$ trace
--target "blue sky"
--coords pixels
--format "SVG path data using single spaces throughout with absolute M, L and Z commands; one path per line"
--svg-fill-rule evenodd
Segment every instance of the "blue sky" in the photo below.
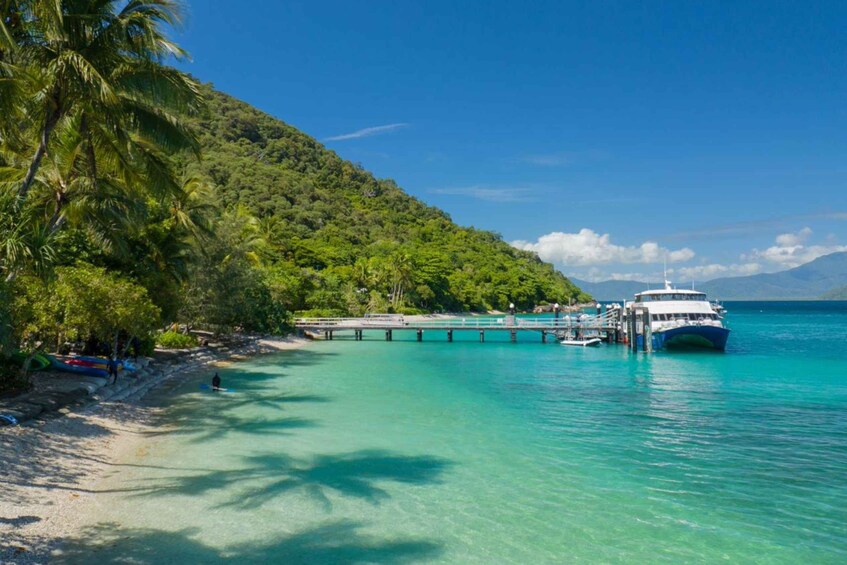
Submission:
M 187 27 L 176 36 L 194 59 L 180 66 L 215 86 L 309 133 L 346 158 L 360 163 L 379 177 L 395 179 L 406 191 L 448 212 L 458 223 L 496 231 L 513 244 L 536 251 L 569 275 L 598 280 L 608 278 L 659 278 L 665 256 L 674 279 L 685 280 L 780 270 L 847 247 L 847 40 L 843 31 L 847 2 L 656 2 L 448 2 L 444 1 L 298 2 L 190 0 Z

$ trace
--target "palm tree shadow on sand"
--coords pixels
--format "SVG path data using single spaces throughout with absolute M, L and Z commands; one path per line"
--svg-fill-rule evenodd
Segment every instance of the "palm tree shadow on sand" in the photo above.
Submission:
M 65 563 L 224 563 L 283 563 L 287 565 L 320 564 L 351 565 L 369 563 L 393 564 L 433 560 L 443 554 L 443 545 L 430 539 L 412 538 L 397 538 L 383 539 L 360 532 L 363 524 L 351 521 L 339 521 L 311 528 L 268 541 L 247 541 L 225 546 L 208 545 L 199 539 L 199 528 L 189 528 L 173 531 L 125 528 L 113 523 L 101 523 L 85 529 L 76 536 L 62 540 L 59 545 L 60 549 L 51 556 L 42 556 Z M 251 533 L 245 532 L 245 538 L 249 538 Z

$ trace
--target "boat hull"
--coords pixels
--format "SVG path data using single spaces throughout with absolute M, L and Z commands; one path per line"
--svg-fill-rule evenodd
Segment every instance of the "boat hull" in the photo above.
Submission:
M 699 325 L 691 325 L 653 332 L 653 345 L 655 350 L 678 347 L 683 348 L 702 348 L 715 349 L 721 351 L 725 350 L 730 330 L 721 326 Z

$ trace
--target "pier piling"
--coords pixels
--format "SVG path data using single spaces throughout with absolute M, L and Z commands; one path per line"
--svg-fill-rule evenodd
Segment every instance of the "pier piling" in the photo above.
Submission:
M 447 330 L 447 338 L 448 342 L 452 342 L 453 340 L 453 330 Z
M 417 340 L 418 342 L 422 342 L 423 332 L 423 330 L 419 329 L 416 332 Z
M 481 330 L 479 332 L 479 339 L 480 343 L 484 342 L 484 332 L 485 331 Z

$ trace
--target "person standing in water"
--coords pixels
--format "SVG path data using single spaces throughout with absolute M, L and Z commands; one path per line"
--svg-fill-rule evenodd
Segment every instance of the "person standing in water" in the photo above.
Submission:
M 212 390 L 217 392 L 220 388 L 221 383 L 221 379 L 217 372 L 213 375 L 212 382 Z

